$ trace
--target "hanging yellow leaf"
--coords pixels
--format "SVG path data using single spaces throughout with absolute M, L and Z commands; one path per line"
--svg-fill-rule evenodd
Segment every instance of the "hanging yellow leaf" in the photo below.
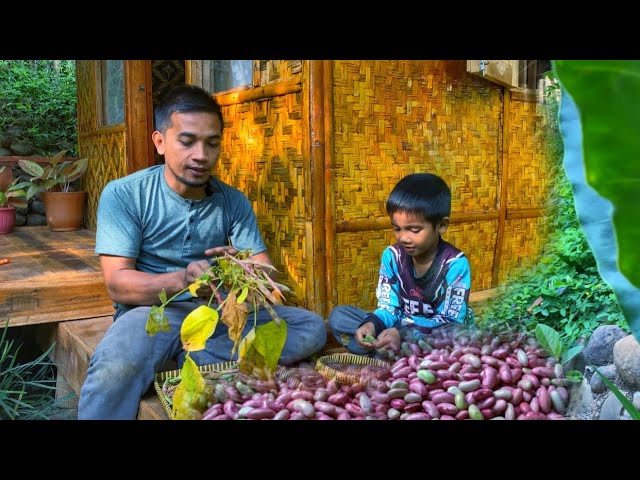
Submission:
M 249 335 L 241 341 L 239 349 L 239 356 L 238 367 L 240 372 L 249 375 L 262 379 L 268 379 L 272 377 L 267 367 L 263 356 L 255 347 L 254 341 L 255 339 L 255 329 L 252 329 Z M 252 337 L 248 340 L 246 339 Z
M 205 392 L 205 381 L 196 364 L 187 353 L 185 361 L 180 373 L 181 381 L 174 393 L 172 411 L 172 419 L 179 420 L 198 419 L 202 416 L 199 407 L 200 396 Z
M 255 327 L 244 337 L 240 343 L 238 356 L 239 358 L 239 363 L 241 364 L 246 356 L 248 351 L 252 344 L 255 338 Z
M 236 299 L 236 295 L 233 290 L 228 296 L 222 307 L 222 314 L 221 318 L 223 322 L 228 328 L 228 336 L 234 343 L 232 351 L 232 357 L 235 352 L 240 341 L 248 316 L 248 311 L 247 306 L 243 303 L 238 303 Z
M 184 320 L 182 324 L 180 334 L 184 350 L 189 351 L 197 351 L 205 348 L 206 341 L 213 333 L 217 325 L 219 316 L 217 311 L 205 305 L 201 305 L 191 312 Z
M 239 370 L 243 373 L 249 374 L 259 378 L 266 379 L 273 377 L 277 367 L 277 363 L 279 359 L 286 340 L 287 328 L 286 322 L 282 321 L 279 327 L 273 320 L 252 330 L 243 340 L 240 345 L 239 356 Z
M 150 310 L 145 328 L 146 332 L 151 336 L 155 334 L 160 331 L 164 331 L 169 332 L 170 330 L 169 321 L 164 312 L 164 306 L 152 306 Z

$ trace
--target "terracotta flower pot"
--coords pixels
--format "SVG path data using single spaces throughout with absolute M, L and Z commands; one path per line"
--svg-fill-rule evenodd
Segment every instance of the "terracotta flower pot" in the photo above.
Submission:
M 51 231 L 71 231 L 80 229 L 83 223 L 84 209 L 84 204 L 86 192 L 80 191 L 78 192 L 45 192 L 41 193 L 41 198 L 44 204 L 47 223 Z
M 12 205 L 5 207 L 0 207 L 0 234 L 10 233 L 13 229 L 15 225 L 16 221 L 16 208 Z

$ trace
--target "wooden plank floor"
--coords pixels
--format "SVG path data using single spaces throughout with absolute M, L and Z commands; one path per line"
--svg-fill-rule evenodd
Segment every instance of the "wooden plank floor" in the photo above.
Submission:
M 9 326 L 26 325 L 103 316 L 113 314 L 113 307 L 105 289 L 98 256 L 94 253 L 95 243 L 95 232 L 85 229 L 69 232 L 52 232 L 46 227 L 16 227 L 12 233 L 0 235 L 0 257 L 9 258 L 11 263 L 0 266 L 0 321 L 9 320 Z

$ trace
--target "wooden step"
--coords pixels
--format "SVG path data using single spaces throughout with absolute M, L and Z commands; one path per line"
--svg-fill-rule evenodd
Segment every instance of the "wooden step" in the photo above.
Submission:
M 51 356 L 58 369 L 58 373 L 63 376 L 75 393 L 79 395 L 81 387 L 85 380 L 91 356 L 102 338 L 113 321 L 112 316 L 106 316 L 80 320 L 61 322 L 55 325 L 47 325 L 49 332 L 43 330 L 39 336 L 39 343 L 45 348 L 54 341 L 57 343 Z M 152 420 L 167 420 L 168 416 L 152 385 L 141 401 L 137 419 Z

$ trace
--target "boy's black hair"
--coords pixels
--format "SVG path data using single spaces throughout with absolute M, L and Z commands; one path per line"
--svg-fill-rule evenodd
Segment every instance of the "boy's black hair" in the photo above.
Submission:
M 154 115 L 155 129 L 164 134 L 171 125 L 171 115 L 174 113 L 181 113 L 204 112 L 213 113 L 219 116 L 222 131 L 224 124 L 221 107 L 215 99 L 205 90 L 197 86 L 186 84 L 182 84 L 172 88 L 164 94 L 155 109 Z
M 450 189 L 443 179 L 436 175 L 428 173 L 417 173 L 407 175 L 398 182 L 388 197 L 386 204 L 386 209 L 389 217 L 398 212 L 404 213 L 419 214 L 435 225 L 445 217 L 450 216 L 451 208 L 451 193 Z

